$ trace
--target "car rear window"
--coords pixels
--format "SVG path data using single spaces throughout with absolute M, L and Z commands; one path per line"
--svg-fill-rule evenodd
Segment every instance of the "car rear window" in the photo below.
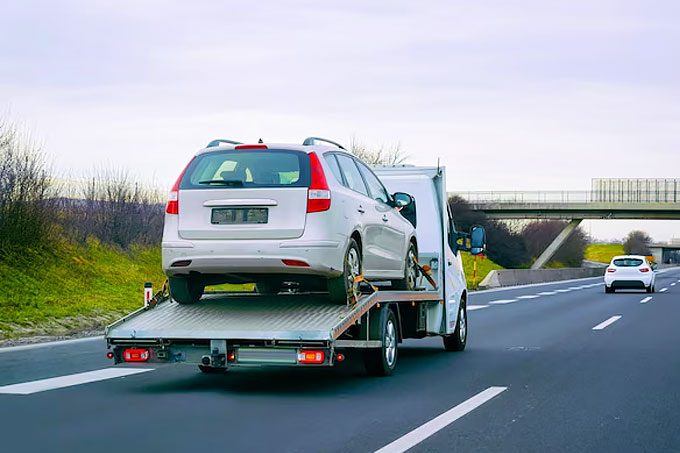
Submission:
M 643 264 L 643 260 L 635 258 L 625 258 L 621 259 L 614 259 L 613 264 L 619 267 L 637 267 Z
M 179 185 L 179 189 L 208 189 L 274 187 L 309 187 L 309 158 L 307 154 L 302 152 L 289 150 L 230 150 L 200 154 L 196 157 L 187 169 Z

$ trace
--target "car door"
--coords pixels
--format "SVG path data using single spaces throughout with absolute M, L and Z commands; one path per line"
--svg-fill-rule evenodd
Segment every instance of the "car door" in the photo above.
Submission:
M 405 263 L 407 236 L 412 227 L 390 203 L 390 196 L 378 178 L 363 162 L 356 160 L 357 165 L 368 187 L 370 195 L 373 200 L 372 209 L 378 220 L 375 235 L 381 264 L 383 269 L 393 271 L 402 271 Z
M 369 196 L 369 193 L 365 183 L 352 157 L 337 152 L 336 157 L 344 178 L 345 186 L 351 189 L 350 199 L 347 206 L 347 210 L 355 210 L 359 214 L 357 217 L 360 224 L 362 239 L 362 249 L 364 273 L 370 274 L 374 274 L 376 270 L 381 269 L 382 262 L 378 248 L 376 234 L 379 233 L 378 225 L 379 219 L 373 206 L 374 202 Z M 348 235 L 352 232 L 347 232 Z

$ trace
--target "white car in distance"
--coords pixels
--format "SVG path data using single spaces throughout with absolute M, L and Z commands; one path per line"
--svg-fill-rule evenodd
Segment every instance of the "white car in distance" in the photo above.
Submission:
M 335 142 L 311 136 L 301 144 L 243 144 L 227 140 L 215 140 L 196 154 L 179 177 L 170 192 L 166 210 L 162 247 L 163 268 L 169 279 L 169 287 L 172 298 L 183 305 L 200 300 L 206 286 L 227 283 L 255 283 L 259 293 L 277 294 L 286 283 L 303 291 L 328 291 L 334 302 L 345 303 L 356 277 L 362 274 L 369 280 L 391 281 L 394 289 L 415 289 L 417 270 L 413 257 L 417 257 L 417 241 L 415 235 L 415 208 L 413 198 L 405 193 L 389 194 L 370 168 Z
M 624 256 L 617 256 L 612 259 L 610 264 L 605 271 L 604 280 L 606 293 L 612 293 L 619 289 L 644 289 L 649 293 L 655 292 L 655 272 L 652 266 L 647 260 L 645 256 L 637 255 L 626 255 Z

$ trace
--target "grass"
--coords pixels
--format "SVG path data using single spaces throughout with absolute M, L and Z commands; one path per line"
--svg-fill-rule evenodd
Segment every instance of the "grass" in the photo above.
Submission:
M 495 263 L 486 257 L 477 257 L 477 268 L 475 281 L 473 283 L 473 275 L 474 257 L 467 252 L 461 252 L 463 264 L 467 282 L 468 289 L 476 289 L 481 281 L 482 281 L 491 270 L 500 270 L 505 268 Z
M 612 257 L 619 255 L 625 255 L 624 249 L 622 244 L 588 244 L 586 247 L 584 259 L 590 261 L 610 264 Z
M 136 247 L 128 251 L 90 239 L 84 245 L 65 242 L 58 243 L 52 250 L 31 250 L 15 253 L 5 254 L 0 264 L 0 339 L 37 335 L 62 335 L 81 330 L 100 328 L 121 316 L 143 306 L 143 282 L 151 281 L 155 291 L 159 290 L 166 278 L 161 269 L 161 247 Z M 227 290 L 251 290 L 253 285 L 221 285 L 218 289 Z

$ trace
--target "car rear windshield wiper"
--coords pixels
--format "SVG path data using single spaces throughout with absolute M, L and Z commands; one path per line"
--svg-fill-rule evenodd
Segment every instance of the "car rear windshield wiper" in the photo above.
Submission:
M 216 180 L 211 180 L 199 181 L 199 184 L 218 184 L 232 186 L 237 186 L 241 187 L 244 185 L 242 180 L 226 180 L 218 179 Z

